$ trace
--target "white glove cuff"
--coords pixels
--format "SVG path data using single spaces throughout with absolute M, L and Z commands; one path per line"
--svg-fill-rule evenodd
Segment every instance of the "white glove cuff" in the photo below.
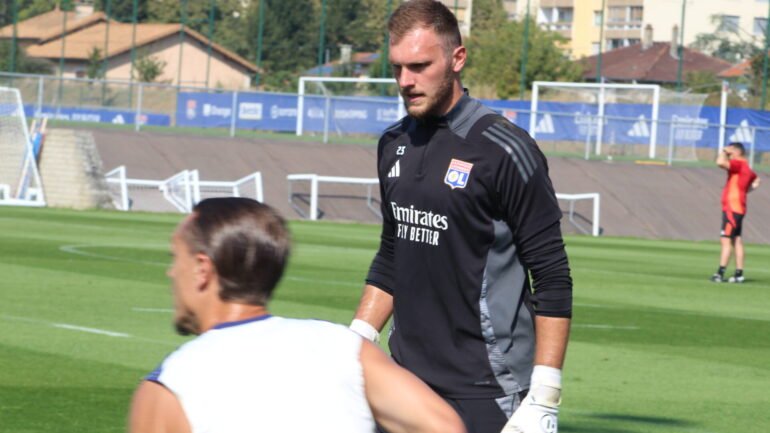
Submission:
M 367 322 L 363 320 L 358 319 L 354 319 L 350 325 L 349 328 L 361 336 L 373 342 L 377 342 L 379 339 L 379 333 L 372 325 Z
M 533 388 L 537 385 L 544 385 L 559 389 L 561 389 L 561 370 L 556 368 L 540 365 L 535 365 L 531 377 L 531 387 Z

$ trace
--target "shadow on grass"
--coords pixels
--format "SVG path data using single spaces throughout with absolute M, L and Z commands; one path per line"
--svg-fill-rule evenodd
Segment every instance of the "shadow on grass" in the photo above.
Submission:
M 590 419 L 591 421 L 564 422 L 559 424 L 559 431 L 567 433 L 626 433 L 642 431 L 651 431 L 647 429 L 655 427 L 665 427 L 684 430 L 692 428 L 696 426 L 691 422 L 677 419 L 661 417 L 630 415 L 603 413 L 579 413 L 581 417 Z M 628 428 L 621 428 L 624 424 Z M 600 425 L 596 425 L 597 421 Z

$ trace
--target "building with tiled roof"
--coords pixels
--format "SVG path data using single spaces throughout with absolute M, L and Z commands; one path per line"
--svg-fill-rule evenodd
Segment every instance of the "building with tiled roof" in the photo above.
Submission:
M 602 53 L 602 63 L 601 76 L 606 79 L 619 82 L 655 83 L 660 84 L 677 82 L 677 77 L 679 62 L 677 51 L 677 45 L 670 42 L 651 42 L 651 33 L 645 41 Z M 685 73 L 693 71 L 708 71 L 717 74 L 732 66 L 729 62 L 713 57 L 692 49 L 684 47 L 682 62 L 682 80 L 685 81 Z M 596 81 L 598 62 L 598 55 L 594 55 L 578 61 L 585 67 L 583 77 L 587 80 Z
M 198 87 L 203 86 L 243 89 L 248 88 L 257 69 L 255 65 L 233 52 L 215 43 L 211 43 L 211 60 L 208 55 L 209 40 L 205 36 L 185 26 L 181 37 L 182 25 L 177 23 L 130 24 L 110 20 L 101 12 L 80 16 L 70 11 L 65 22 L 63 12 L 58 9 L 17 23 L 17 37 L 29 57 L 48 60 L 57 66 L 62 56 L 64 60 L 63 77 L 84 77 L 92 51 L 97 47 L 107 59 L 106 79 L 130 81 L 132 74 L 132 46 L 134 44 L 133 57 L 150 56 L 165 64 L 162 75 L 155 81 Z M 12 37 L 12 26 L 0 27 L 0 39 Z

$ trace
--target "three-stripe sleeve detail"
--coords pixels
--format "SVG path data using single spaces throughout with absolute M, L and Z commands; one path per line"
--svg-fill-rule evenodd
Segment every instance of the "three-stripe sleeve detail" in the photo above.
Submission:
M 534 174 L 537 164 L 529 149 L 527 149 L 526 144 L 522 143 L 520 139 L 499 125 L 493 125 L 481 134 L 502 147 L 511 157 L 519 169 L 519 172 L 525 183 L 528 182 L 529 178 Z
M 522 139 L 509 130 L 499 125 L 492 125 L 490 129 L 492 132 L 501 137 L 507 138 L 508 142 L 525 162 L 528 163 L 531 170 L 530 173 L 534 173 L 534 171 L 538 166 L 537 162 L 527 145 Z

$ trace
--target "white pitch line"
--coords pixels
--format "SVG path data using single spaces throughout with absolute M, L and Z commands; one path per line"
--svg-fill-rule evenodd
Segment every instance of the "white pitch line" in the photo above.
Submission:
M 97 253 L 84 251 L 79 248 L 110 247 L 121 247 L 121 245 L 107 245 L 85 244 L 79 245 L 61 245 L 58 250 L 78 255 L 88 256 L 117 261 L 165 267 L 169 267 L 170 263 L 140 260 Z M 352 287 L 363 287 L 363 281 L 360 283 L 352 283 L 347 281 L 327 280 L 289 276 L 284 277 L 284 279 L 292 281 L 306 282 L 327 285 L 332 285 Z
M 136 307 L 138 308 L 132 308 L 132 311 L 143 312 L 164 313 L 173 313 L 174 311 L 173 309 L 153 308 L 140 308 Z
M 572 324 L 571 327 L 584 328 L 607 329 L 611 329 L 634 330 L 638 330 L 642 328 L 633 326 L 618 326 L 610 325 L 588 324 Z
M 109 336 L 114 337 L 131 337 L 131 335 L 123 333 L 115 332 L 99 329 L 66 324 L 56 323 L 50 324 L 55 327 L 60 328 L 79 331 Z
M 80 245 L 64 245 L 59 247 L 59 250 L 70 253 L 79 255 L 88 256 L 112 260 L 134 263 L 167 267 L 171 264 L 159 262 L 139 260 L 128 258 L 108 255 L 104 254 L 82 251 L 79 248 L 94 247 L 122 247 L 119 245 L 96 245 L 82 244 Z
M 660 313 L 690 316 L 709 317 L 735 319 L 741 320 L 760 321 L 765 322 L 770 321 L 770 319 L 744 316 L 729 315 L 714 313 L 683 311 L 669 310 L 655 307 L 641 308 L 636 308 L 621 306 L 600 305 L 594 304 L 573 303 L 573 306 L 577 306 L 594 308 L 624 310 L 653 313 Z

